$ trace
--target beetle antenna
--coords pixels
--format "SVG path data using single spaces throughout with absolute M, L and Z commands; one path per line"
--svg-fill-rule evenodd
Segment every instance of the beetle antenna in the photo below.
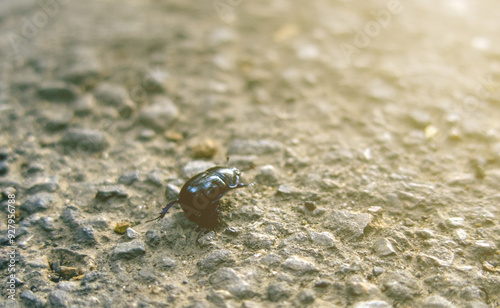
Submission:
M 229 164 L 230 156 L 226 156 L 226 164 L 228 168 L 229 166 Z
M 159 221 L 160 220 L 165 216 L 167 212 L 173 205 L 179 201 L 180 200 L 175 200 L 167 204 L 167 205 L 162 211 L 159 216 L 150 220 L 148 220 L 144 223 L 150 222 L 155 220 Z
M 250 165 L 249 167 L 244 169 L 239 169 L 243 172 L 255 169 L 255 166 L 254 165 Z
M 155 217 L 155 218 L 148 220 L 147 220 L 143 223 L 148 223 L 156 220 L 159 221 L 159 217 Z

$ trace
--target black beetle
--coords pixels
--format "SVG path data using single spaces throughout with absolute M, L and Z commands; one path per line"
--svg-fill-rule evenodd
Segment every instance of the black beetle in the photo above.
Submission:
M 173 201 L 167 204 L 157 219 L 160 220 L 165 216 L 167 212 L 174 204 L 179 203 L 184 212 L 186 218 L 197 223 L 200 227 L 213 228 L 217 226 L 220 212 L 219 203 L 220 198 L 224 196 L 229 190 L 254 185 L 240 183 L 240 176 L 241 172 L 236 168 L 232 168 L 216 166 L 194 176 L 185 183 L 179 193 L 179 199 Z

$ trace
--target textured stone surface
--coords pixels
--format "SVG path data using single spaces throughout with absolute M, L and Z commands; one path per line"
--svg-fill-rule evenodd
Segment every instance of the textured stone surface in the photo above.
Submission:
M 329 229 L 335 230 L 338 235 L 347 238 L 353 238 L 355 239 L 360 237 L 364 234 L 364 230 L 372 220 L 372 215 L 365 213 L 356 213 L 343 210 L 341 211 L 335 211 L 330 214 L 328 218 L 325 222 L 325 226 Z
M 46 193 L 38 193 L 40 194 L 33 195 L 29 197 L 28 198 L 21 206 L 20 209 L 30 214 L 38 212 L 47 210 L 55 201 L 55 199 L 53 195 Z
M 218 289 L 227 290 L 233 295 L 239 298 L 244 298 L 253 297 L 255 294 L 252 289 L 254 288 L 239 274 L 234 270 L 230 268 L 221 268 L 210 276 L 210 281 L 214 288 Z

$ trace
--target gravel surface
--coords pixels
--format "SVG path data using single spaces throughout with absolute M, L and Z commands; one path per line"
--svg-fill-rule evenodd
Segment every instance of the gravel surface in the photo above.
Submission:
M 3 217 L 0 221 L 1 307 L 500 307 L 500 47 L 494 38 L 500 36 L 500 2 L 459 0 L 433 1 L 380 0 L 368 3 L 349 1 L 190 1 L 126 0 L 120 1 L 18 0 L 0 2 L 0 206 Z M 192 176 L 217 164 L 243 169 L 242 182 L 256 184 L 230 192 L 221 199 L 221 225 L 213 230 L 201 229 L 185 217 L 180 206 L 175 204 L 161 221 L 151 221 L 168 202 L 176 199 L 183 184 Z

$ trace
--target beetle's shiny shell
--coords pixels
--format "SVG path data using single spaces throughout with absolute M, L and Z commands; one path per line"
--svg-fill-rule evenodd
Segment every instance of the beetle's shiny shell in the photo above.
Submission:
M 219 199 L 230 190 L 237 187 L 239 183 L 239 170 L 235 168 L 219 167 L 214 167 L 194 176 L 184 184 L 180 192 L 178 202 L 183 210 L 186 217 L 202 226 L 215 224 L 219 218 L 218 214 Z
M 179 199 L 171 201 L 165 206 L 160 214 L 156 219 L 160 220 L 165 216 L 168 211 L 174 204 L 179 203 L 184 212 L 185 216 L 189 219 L 197 223 L 200 227 L 211 228 L 217 227 L 219 223 L 219 199 L 225 195 L 229 190 L 253 185 L 253 183 L 249 184 L 240 183 L 240 172 L 237 168 L 219 167 L 214 167 L 194 176 L 185 183 L 179 194 Z

